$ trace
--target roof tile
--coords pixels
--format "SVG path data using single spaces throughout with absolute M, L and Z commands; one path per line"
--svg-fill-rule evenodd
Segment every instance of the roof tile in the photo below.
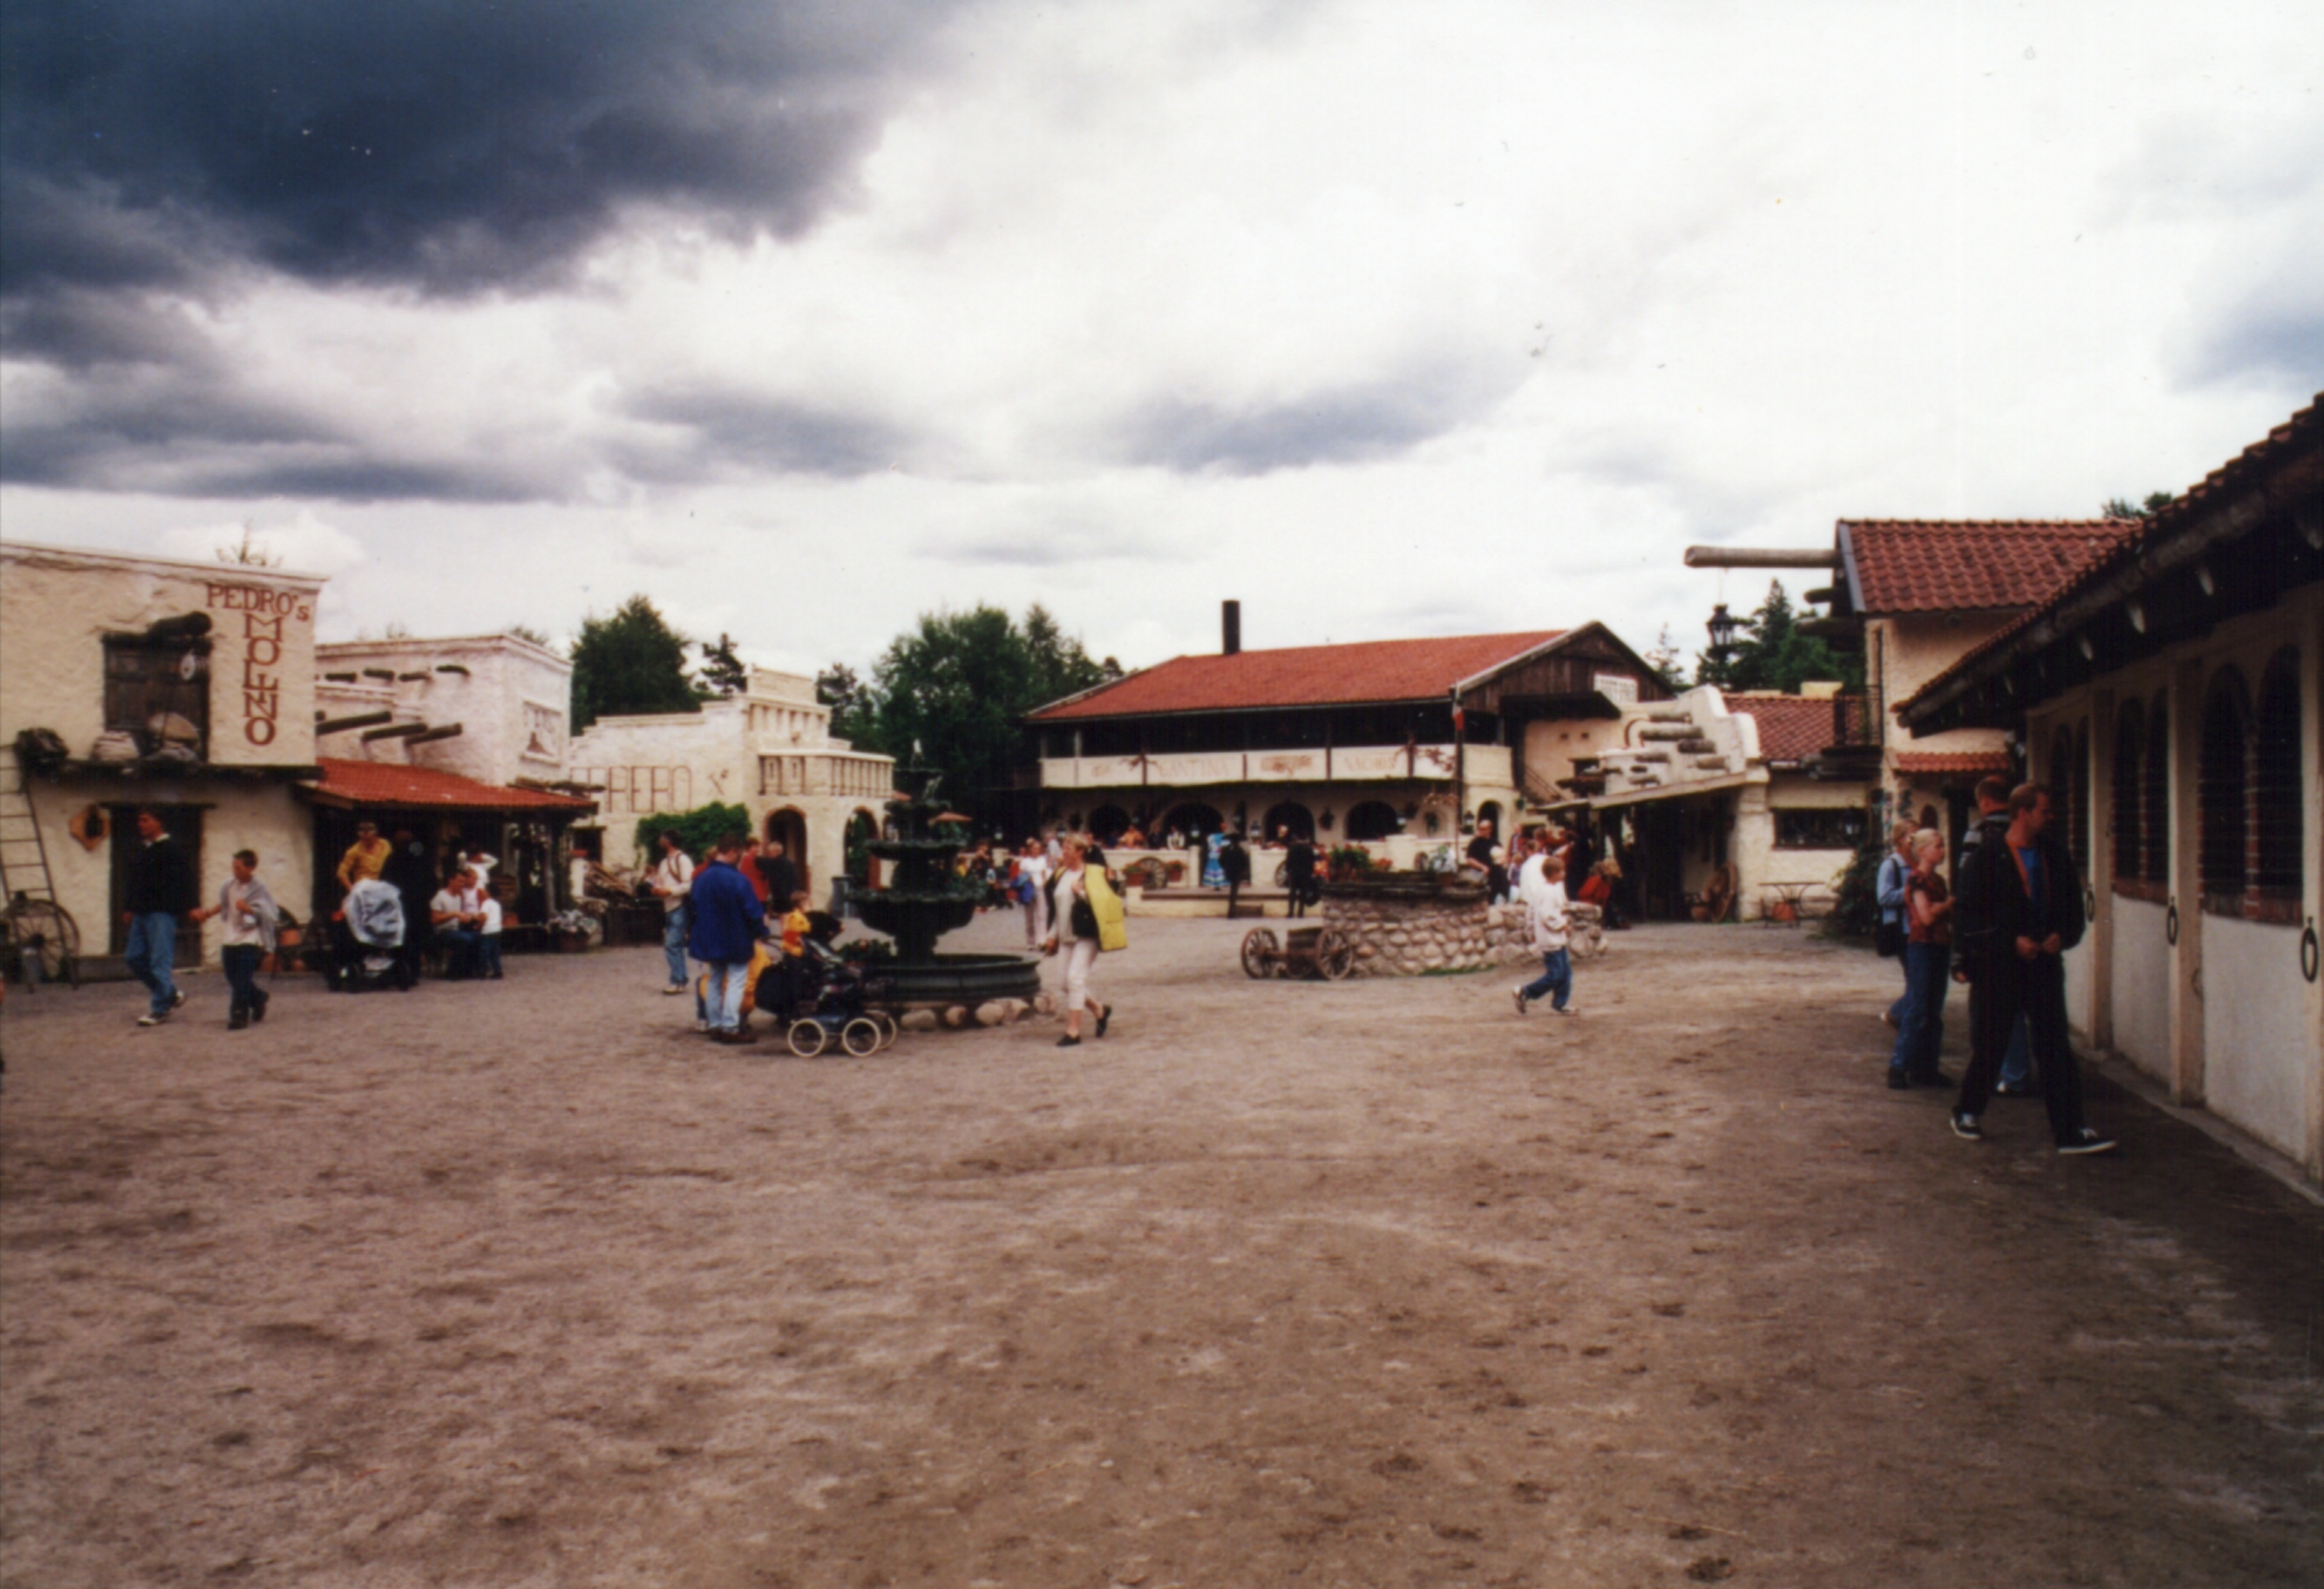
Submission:
M 1863 612 L 1877 614 L 2023 607 L 2041 601 L 2138 531 L 2138 520 L 2079 521 L 1845 520 Z
M 1727 692 L 1725 698 L 1731 713 L 1751 716 L 1757 722 L 1762 759 L 1772 763 L 1796 763 L 1816 753 L 1833 743 L 1835 706 L 1831 698 L 1768 692 Z
M 519 788 L 490 785 L 442 771 L 411 765 L 318 757 L 322 778 L 314 787 L 316 793 L 332 803 L 387 807 L 582 812 L 594 809 L 595 802 L 587 799 Z
M 1997 750 L 1986 752 L 1899 752 L 1895 757 L 1897 770 L 1901 772 L 1923 775 L 1954 773 L 2007 773 L 2013 771 L 2014 763 L 2008 751 Z
M 1150 714 L 1323 705 L 1444 700 L 1453 684 L 1553 642 L 1567 632 L 1554 630 L 1485 635 L 1376 642 L 1217 654 L 1181 656 L 1030 715 L 1033 721 L 1050 722 Z

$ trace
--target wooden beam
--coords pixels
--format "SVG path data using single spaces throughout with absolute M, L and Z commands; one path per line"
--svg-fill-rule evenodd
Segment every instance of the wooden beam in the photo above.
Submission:
M 316 724 L 315 732 L 318 736 L 391 723 L 394 720 L 392 710 L 381 709 L 340 718 L 321 720 Z
M 1806 549 L 1767 549 L 1696 546 L 1685 549 L 1683 563 L 1690 568 L 1770 568 L 1779 569 L 1825 568 L 1839 567 L 1839 555 L 1835 548 Z
M 424 723 L 405 723 L 366 730 L 361 735 L 362 742 L 367 744 L 393 738 L 409 738 L 427 733 L 429 726 Z

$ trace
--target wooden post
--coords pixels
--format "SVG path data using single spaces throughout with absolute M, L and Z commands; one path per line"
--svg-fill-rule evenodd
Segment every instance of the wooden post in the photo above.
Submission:
M 2116 699 L 2113 690 L 2094 690 L 2089 697 L 2089 752 L 2083 775 L 2089 777 L 2089 843 L 2091 862 L 2087 882 L 2093 905 L 2087 938 L 2089 945 L 2088 986 L 2089 997 L 2086 1028 L 2092 1049 L 2110 1053 L 2113 1048 L 2112 954 L 2114 924 L 2113 765 L 2115 757 Z

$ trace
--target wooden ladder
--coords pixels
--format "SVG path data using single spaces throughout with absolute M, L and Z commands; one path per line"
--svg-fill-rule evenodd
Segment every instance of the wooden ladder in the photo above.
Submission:
M 45 845 L 20 762 L 13 745 L 0 744 L 0 904 L 12 905 L 21 900 L 36 899 L 58 904 Z

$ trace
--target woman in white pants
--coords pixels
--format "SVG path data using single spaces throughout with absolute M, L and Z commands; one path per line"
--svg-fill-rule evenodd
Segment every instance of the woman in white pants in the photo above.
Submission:
M 1075 836 L 1064 840 L 1060 869 L 1050 888 L 1050 929 L 1042 949 L 1046 956 L 1064 952 L 1065 963 L 1065 1007 L 1066 1034 L 1057 1041 L 1060 1048 L 1080 1045 L 1083 1012 L 1092 1004 L 1088 990 L 1089 973 L 1100 947 L 1095 931 L 1077 932 L 1074 920 L 1076 904 L 1086 906 L 1088 898 L 1085 864 L 1086 841 Z M 1095 1036 L 1104 1037 L 1112 1012 L 1110 1006 L 1096 1006 Z

